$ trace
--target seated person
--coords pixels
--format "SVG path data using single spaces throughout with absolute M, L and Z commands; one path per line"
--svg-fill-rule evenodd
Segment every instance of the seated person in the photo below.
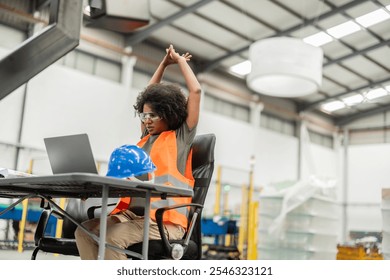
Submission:
M 143 149 L 149 155 L 157 168 L 154 173 L 154 182 L 186 188 L 192 188 L 194 183 L 191 167 L 191 146 L 195 137 L 199 116 L 199 107 L 201 95 L 201 87 L 188 63 L 191 57 L 189 53 L 181 55 L 177 53 L 172 45 L 166 50 L 166 54 L 158 67 L 145 90 L 140 93 L 134 106 L 140 117 L 142 136 L 140 141 L 137 145 Z M 133 244 L 143 241 L 143 230 L 144 218 L 141 210 L 143 203 L 141 198 L 125 198 L 120 201 L 107 220 L 107 233 L 106 242 L 117 247 L 124 249 Z M 180 239 L 184 235 L 187 224 L 187 216 L 183 209 L 169 210 L 164 219 L 165 233 L 169 239 Z M 82 260 L 98 259 L 98 245 L 82 228 L 77 228 L 75 234 L 77 246 Z M 161 239 L 155 217 L 155 207 L 164 207 L 168 204 L 189 203 L 192 198 L 171 198 L 164 200 L 153 198 L 151 208 L 151 217 L 149 233 L 149 239 Z M 177 85 L 161 83 L 165 68 L 172 64 L 177 64 L 185 80 L 189 94 L 187 99 Z M 83 225 L 93 233 L 99 236 L 100 219 L 96 218 L 84 222 Z M 104 259 L 127 259 L 126 254 L 112 249 L 106 248 Z

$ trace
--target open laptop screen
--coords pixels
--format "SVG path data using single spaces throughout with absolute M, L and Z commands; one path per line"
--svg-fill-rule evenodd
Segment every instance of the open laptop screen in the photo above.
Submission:
M 49 159 L 53 174 L 70 173 L 76 172 L 91 173 L 98 174 L 97 170 L 88 136 L 87 134 L 79 134 L 75 135 L 69 135 L 49 138 L 45 138 L 44 141 Z

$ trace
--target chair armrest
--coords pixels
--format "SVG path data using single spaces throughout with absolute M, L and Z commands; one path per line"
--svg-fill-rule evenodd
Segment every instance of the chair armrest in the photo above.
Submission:
M 45 236 L 45 232 L 50 218 L 52 216 L 56 217 L 58 219 L 64 219 L 64 215 L 61 213 L 53 209 L 49 206 L 45 206 L 42 211 L 37 223 L 34 235 L 34 240 L 36 245 L 38 245 L 39 240 Z
M 198 216 L 203 206 L 202 204 L 190 203 L 188 204 L 179 204 L 166 207 L 158 208 L 155 215 L 156 217 L 156 222 L 157 222 L 160 235 L 163 242 L 165 251 L 170 255 L 171 255 L 172 249 L 174 244 L 171 244 L 166 236 L 164 231 L 163 218 L 164 212 L 167 211 L 178 208 L 186 207 L 190 207 L 195 208 L 194 213 L 185 234 L 182 239 L 183 241 L 185 238 L 184 247 L 184 252 L 186 251 L 192 232 Z
M 46 227 L 51 214 L 51 210 L 49 209 L 43 209 L 43 211 L 42 211 L 38 221 L 37 224 L 34 235 L 34 239 L 35 245 L 38 245 L 39 240 L 43 237 L 46 230 Z
M 58 219 L 62 219 L 62 221 L 65 217 L 63 214 L 53 209 L 51 211 L 51 215 L 57 218 Z
M 103 205 L 98 205 L 96 206 L 92 206 L 88 208 L 87 213 L 89 219 L 93 219 L 95 216 L 95 210 L 103 207 L 101 206 Z M 115 203 L 111 203 L 111 204 L 106 205 L 108 206 L 114 206 L 117 204 Z

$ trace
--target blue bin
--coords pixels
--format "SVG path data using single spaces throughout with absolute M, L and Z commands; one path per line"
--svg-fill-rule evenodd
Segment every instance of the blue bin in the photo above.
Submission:
M 202 219 L 201 222 L 202 233 L 205 235 L 209 236 L 210 235 L 222 235 L 227 234 L 228 230 L 228 221 L 227 219 L 223 219 L 221 220 L 217 223 L 212 220 L 214 219 Z

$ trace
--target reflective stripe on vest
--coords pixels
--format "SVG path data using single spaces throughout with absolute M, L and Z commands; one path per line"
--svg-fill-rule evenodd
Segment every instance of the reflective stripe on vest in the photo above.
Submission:
M 159 184 L 170 185 L 186 189 L 192 189 L 194 184 L 194 180 L 192 176 L 192 149 L 190 152 L 187 159 L 184 177 L 177 169 L 177 154 L 176 135 L 175 131 L 166 131 L 161 133 L 154 143 L 150 152 L 150 156 L 156 167 L 154 182 Z M 187 218 L 188 208 L 178 208 L 164 213 L 163 221 L 181 225 L 183 228 L 187 228 Z M 157 198 L 151 198 L 151 205 L 153 206 L 150 212 L 152 220 L 155 220 L 155 206 L 162 207 L 185 203 L 190 203 L 192 199 L 191 197 L 174 197 L 164 200 Z M 131 198 L 122 198 L 111 214 L 117 213 L 131 206 Z M 137 145 L 142 148 L 150 136 L 151 135 L 146 135 Z
M 152 203 L 151 202 L 151 207 L 154 209 L 176 205 L 178 203 L 172 198 L 168 198 L 164 200 L 159 200 Z M 179 212 L 183 215 L 188 216 L 188 209 L 183 207 L 182 208 L 178 208 L 175 210 Z
M 174 177 L 169 174 L 166 174 L 161 176 L 157 176 L 154 178 L 154 182 L 158 184 L 172 185 L 173 186 L 184 189 L 192 189 L 192 186 L 187 183 L 188 182 L 183 182 L 178 179 Z

